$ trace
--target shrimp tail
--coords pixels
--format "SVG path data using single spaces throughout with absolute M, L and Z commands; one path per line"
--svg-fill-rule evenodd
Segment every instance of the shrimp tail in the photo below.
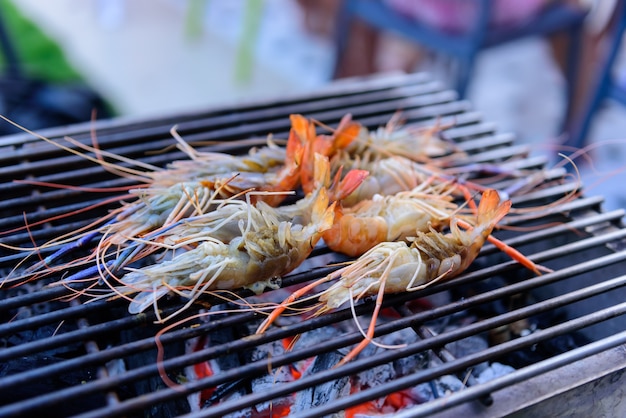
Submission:
M 341 179 L 342 170 L 340 169 L 334 178 L 332 184 L 329 189 L 330 197 L 332 201 L 340 201 L 352 194 L 361 184 L 369 174 L 370 171 L 354 169 L 348 172 L 345 177 Z
M 295 167 L 299 166 L 302 162 L 304 148 L 302 140 L 298 136 L 298 132 L 292 129 L 289 136 L 286 147 L 286 159 L 285 164 L 286 166 Z
M 312 181 L 315 190 L 323 187 L 328 190 L 330 201 L 339 201 L 347 197 L 355 191 L 369 174 L 367 170 L 354 169 L 349 171 L 342 179 L 342 170 L 341 166 L 333 179 L 331 184 L 330 177 L 330 163 L 328 157 L 320 153 L 314 153 L 314 167 Z
M 498 191 L 492 189 L 487 189 L 482 195 L 477 212 L 477 227 L 474 229 L 473 234 L 481 234 L 485 236 L 488 236 L 496 225 L 507 215 L 511 207 L 511 201 L 507 200 L 501 201 Z
M 300 171 L 304 155 L 304 147 L 302 142 L 291 129 L 286 148 L 286 154 L 283 172 L 281 180 L 277 185 L 279 191 L 292 190 L 296 188 L 300 179 Z
M 314 161 L 312 181 L 311 183 L 314 187 L 314 190 L 319 190 L 320 188 L 324 188 L 328 189 L 330 182 L 330 163 L 327 157 L 321 154 L 317 153 L 314 156 Z
M 315 152 L 321 153 L 329 157 L 338 150 L 347 148 L 359 135 L 362 129 L 362 125 L 359 123 L 352 120 L 352 114 L 345 114 L 342 118 L 337 128 L 332 135 L 321 135 L 316 138 L 315 143 Z
M 299 137 L 302 142 L 303 149 L 302 164 L 300 172 L 300 179 L 303 191 L 308 194 L 314 190 L 318 185 L 319 180 L 316 173 L 318 163 L 317 158 L 317 154 L 327 157 L 326 152 L 319 153 L 315 152 L 315 129 L 314 125 L 301 115 L 291 115 L 292 125 L 292 131 Z M 328 172 L 327 176 L 331 175 Z
M 315 137 L 315 129 L 312 123 L 310 123 L 308 119 L 303 116 L 299 114 L 290 114 L 291 128 L 291 132 L 300 140 L 302 144 L 306 144 Z

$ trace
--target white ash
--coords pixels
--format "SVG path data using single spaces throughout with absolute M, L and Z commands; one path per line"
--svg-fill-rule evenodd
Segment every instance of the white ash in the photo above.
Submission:
M 357 375 L 357 380 L 361 387 L 375 387 L 385 383 L 394 379 L 397 377 L 396 371 L 391 363 L 385 363 L 370 368 L 362 372 Z M 364 349 L 360 357 L 372 358 L 376 356 L 377 352 L 379 352 L 379 348 L 370 344 L 369 346 Z
M 271 389 L 277 385 L 295 380 L 290 370 L 289 366 L 283 366 L 273 369 L 272 373 L 259 376 L 251 381 L 250 385 L 252 393 L 264 392 Z M 271 343 L 261 345 L 253 349 L 248 360 L 250 363 L 262 360 L 266 361 L 271 365 L 272 357 L 278 356 L 284 353 L 284 349 L 280 341 L 275 341 Z M 256 405 L 256 409 L 259 413 L 270 412 L 274 408 L 277 401 L 268 401 Z
M 193 412 L 200 410 L 200 402 L 201 404 L 200 392 L 193 392 L 188 395 L 187 398 L 192 413 Z M 193 365 L 185 366 L 184 373 L 189 382 L 194 382 L 198 380 L 197 374 Z M 185 341 L 185 352 L 188 354 L 192 354 L 197 346 L 199 340 L 198 336 Z
M 127 370 L 125 363 L 123 358 L 115 358 L 105 363 L 107 371 L 110 376 L 123 375 Z
M 462 358 L 475 353 L 486 350 L 489 346 L 487 341 L 483 338 L 479 336 L 469 336 L 469 337 L 446 344 L 445 348 L 456 358 Z M 487 362 L 483 362 L 474 366 L 472 373 L 477 376 L 490 366 Z
M 430 382 L 422 383 L 411 389 L 411 394 L 421 403 L 425 403 L 461 390 L 465 387 L 462 381 L 455 376 L 447 375 Z M 484 383 L 512 372 L 516 370 L 512 367 L 496 362 L 486 366 L 484 370 L 476 378 L 477 383 Z M 436 396 L 433 392 L 433 385 L 436 392 Z
M 429 357 L 427 353 L 424 352 L 408 356 L 396 360 L 395 359 L 393 363 L 397 376 L 405 376 L 415 372 L 417 370 L 421 370 L 426 368 L 429 361 Z
M 477 376 L 476 380 L 480 383 L 484 383 L 497 378 L 508 374 L 516 370 L 513 367 L 496 362 L 493 362 L 489 367 L 484 370 Z
M 244 408 L 244 409 L 226 414 L 223 418 L 245 418 L 249 417 L 253 415 L 253 408 L 249 407 Z M 240 398 L 244 395 L 241 393 L 245 391 L 242 390 L 238 390 L 228 396 L 227 400 L 232 401 Z
M 410 389 L 411 396 L 420 403 L 424 403 L 450 394 L 462 390 L 464 387 L 463 382 L 456 377 L 451 375 L 445 375 L 430 382 L 422 383 Z
M 228 339 L 232 340 L 232 330 L 223 328 L 218 330 L 212 331 L 207 335 L 203 337 L 195 337 L 186 341 L 185 346 L 186 353 L 191 354 L 209 347 L 213 344 L 222 344 Z M 229 354 L 208 360 L 209 366 L 213 374 L 218 374 L 223 370 L 230 370 L 241 365 L 236 354 Z M 192 412 L 197 411 L 204 407 L 200 391 L 189 394 L 187 398 Z M 220 399 L 216 400 L 216 402 L 235 400 L 242 397 L 246 392 L 244 386 L 230 391 Z M 200 379 L 193 364 L 185 368 L 185 375 L 189 381 L 196 381 Z M 227 415 L 228 417 L 235 418 L 250 416 L 251 408 Z M 211 318 L 207 316 L 202 318 L 203 321 L 207 321 Z

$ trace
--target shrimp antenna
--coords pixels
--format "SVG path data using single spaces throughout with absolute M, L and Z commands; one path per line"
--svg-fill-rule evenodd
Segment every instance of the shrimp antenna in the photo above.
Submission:
M 5 116 L 0 114 L 0 118 L 19 129 L 35 137 L 75 155 L 95 163 L 104 167 L 113 165 L 103 161 L 101 159 L 92 157 L 64 145 L 51 140 L 11 120 Z M 131 164 L 135 166 L 140 166 L 148 169 L 152 171 L 160 171 L 161 168 L 118 155 L 97 149 L 81 143 L 67 136 L 64 139 L 76 146 L 84 150 L 107 156 L 114 159 Z M 142 181 L 146 181 L 146 176 L 144 172 L 122 167 L 116 167 L 116 169 L 129 174 L 134 174 L 139 177 Z

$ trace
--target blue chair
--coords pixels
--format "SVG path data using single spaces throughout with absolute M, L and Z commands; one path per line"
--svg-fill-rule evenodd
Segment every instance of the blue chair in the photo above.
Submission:
M 602 104 L 608 99 L 612 99 L 622 105 L 626 105 L 626 88 L 616 83 L 612 71 L 619 51 L 622 44 L 622 40 L 626 26 L 626 1 L 620 0 L 614 13 L 615 19 L 608 38 L 607 53 L 599 67 L 596 77 L 594 89 L 590 95 L 580 116 L 577 120 L 581 122 L 576 126 L 572 121 L 569 125 L 575 125 L 570 131 L 570 134 L 564 145 L 573 147 L 579 149 L 585 145 L 593 117 L 599 109 Z
M 337 56 L 336 63 L 337 69 L 346 46 L 351 23 L 356 17 L 376 29 L 389 31 L 395 33 L 437 53 L 441 53 L 456 59 L 458 66 L 455 88 L 461 98 L 464 98 L 472 72 L 476 57 L 481 50 L 525 37 L 536 36 L 545 36 L 565 31 L 569 36 L 568 58 L 566 79 L 567 83 L 568 105 L 576 82 L 578 55 L 583 24 L 587 10 L 562 2 L 553 2 L 541 13 L 526 24 L 507 28 L 499 28 L 489 27 L 491 0 L 466 0 L 475 1 L 478 8 L 477 22 L 469 32 L 461 34 L 452 34 L 415 21 L 393 10 L 380 0 L 344 0 L 338 16 L 336 46 Z M 568 107 L 567 116 L 571 112 Z

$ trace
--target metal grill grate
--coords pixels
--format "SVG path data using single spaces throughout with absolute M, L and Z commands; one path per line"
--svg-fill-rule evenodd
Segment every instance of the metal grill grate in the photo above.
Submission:
M 86 304 L 63 299 L 72 293 L 67 288 L 29 284 L 27 289 L 0 289 L 0 340 L 5 346 L 0 352 L 0 417 L 23 416 L 43 411 L 61 416 L 105 417 L 150 415 L 165 416 L 221 416 L 238 411 L 249 412 L 267 402 L 278 405 L 281 399 L 413 356 L 432 353 L 442 360 L 437 364 L 302 411 L 297 416 L 323 416 L 452 374 L 469 376 L 467 371 L 486 361 L 491 362 L 522 353 L 533 355 L 563 338 L 575 335 L 582 344 L 545 353 L 545 359 L 521 366 L 515 372 L 482 384 L 469 379 L 463 389 L 407 409 L 406 416 L 470 414 L 499 416 L 541 403 L 547 409 L 552 396 L 568 394 L 611 375 L 611 388 L 622 383 L 621 372 L 626 366 L 626 327 L 621 316 L 625 311 L 626 231 L 621 224 L 624 211 L 601 212 L 602 197 L 580 197 L 513 221 L 520 227 L 543 225 L 529 232 L 498 231 L 495 235 L 555 272 L 536 277 L 499 253 L 492 245 L 486 245 L 470 271 L 453 280 L 413 293 L 388 296 L 383 303 L 397 314 L 377 327 L 377 336 L 409 329 L 416 339 L 403 348 L 384 350 L 337 368 L 325 369 L 229 399 L 231 392 L 248 387 L 253 379 L 307 358 L 333 355 L 362 340 L 359 332 L 345 331 L 317 343 L 254 361 L 247 357 L 260 346 L 352 322 L 349 308 L 306 321 L 273 328 L 261 336 L 248 337 L 261 318 L 250 311 L 212 317 L 210 321 L 197 320 L 163 335 L 165 358 L 162 364 L 170 376 L 181 377 L 186 367 L 238 354 L 239 364 L 208 377 L 183 382 L 177 389 L 167 387 L 159 376 L 154 335 L 161 328 L 153 323 L 155 313 L 128 315 L 124 301 L 100 301 Z M 400 109 L 409 123 L 428 125 L 438 119 L 442 125 L 455 125 L 443 133 L 469 154 L 466 163 L 485 162 L 511 168 L 544 170 L 545 158 L 530 156 L 527 147 L 515 145 L 512 135 L 498 133 L 493 124 L 483 122 L 479 114 L 423 74 L 390 76 L 337 83 L 315 94 L 270 102 L 247 104 L 155 120 L 98 122 L 95 127 L 100 148 L 159 166 L 185 156 L 167 148 L 173 144 L 169 131 L 173 124 L 188 142 L 220 141 L 207 146 L 212 151 L 239 153 L 264 142 L 267 132 L 286 137 L 290 113 L 300 113 L 333 126 L 347 112 L 370 129 L 384 124 Z M 0 230 L 9 231 L 24 225 L 24 212 L 29 224 L 94 204 L 119 193 L 98 194 L 11 182 L 16 178 L 93 187 L 116 187 L 131 184 L 94 164 L 26 134 L 0 138 L 0 191 L 5 198 L 0 203 Z M 25 246 L 73 231 L 114 206 L 110 205 L 1 236 L 3 244 Z M 549 314 L 552 322 L 456 359 L 447 348 L 467 337 L 492 333 L 523 320 L 533 324 Z M 539 205 L 559 199 L 577 187 L 561 168 L 548 171 L 552 186 L 513 198 L 515 207 Z M 507 308 L 458 327 L 431 333 L 434 322 L 483 311 L 493 304 Z M 90 145 L 89 125 L 47 130 L 44 135 L 60 140 L 65 134 Z M 283 287 L 304 283 L 333 271 L 335 267 L 319 267 L 284 277 Z M 186 397 L 216 387 L 213 404 L 193 411 Z M 447 294 L 452 295 L 449 300 L 431 309 L 413 311 L 406 307 L 417 300 Z M 0 271 L 4 275 L 19 262 L 21 254 L 1 249 Z M 226 337 L 230 340 L 189 351 L 189 343 L 207 335 Z M 372 311 L 372 301 L 356 306 L 358 316 Z M 208 296 L 187 315 L 218 300 Z M 583 363 L 587 366 L 564 384 L 564 378 Z M 313 259 L 330 256 L 324 248 L 314 251 Z M 524 392 L 529 382 L 535 382 L 533 395 Z M 526 303 L 515 304 L 522 294 Z

